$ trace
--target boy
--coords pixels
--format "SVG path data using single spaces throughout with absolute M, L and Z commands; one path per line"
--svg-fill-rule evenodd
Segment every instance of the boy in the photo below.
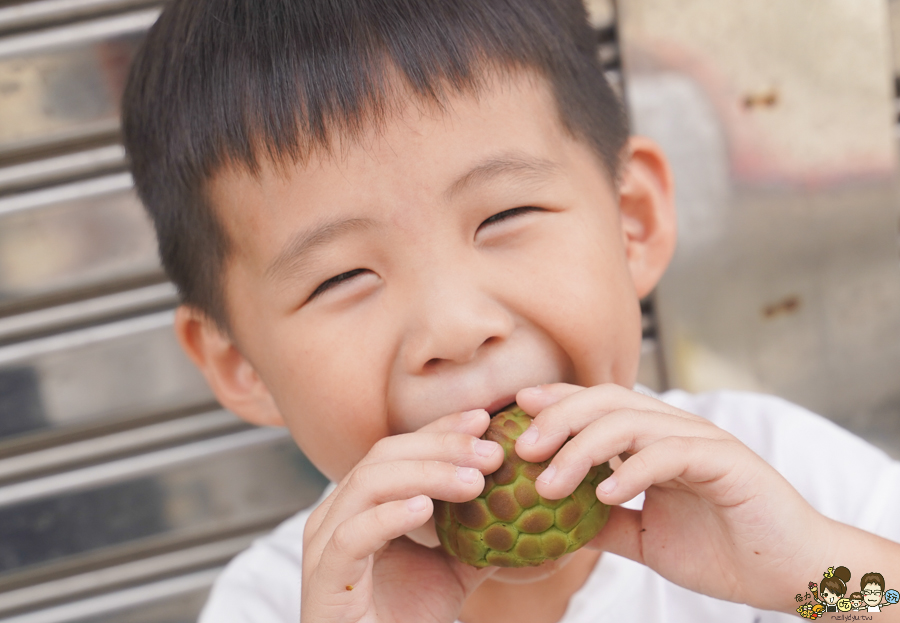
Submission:
M 900 509 L 893 501 L 855 511 L 876 489 L 900 482 L 899 466 L 838 429 L 776 399 L 727 393 L 698 397 L 672 391 L 665 400 L 633 391 L 640 349 L 640 298 L 651 292 L 672 254 L 675 238 L 670 176 L 665 158 L 652 142 L 628 136 L 623 114 L 596 61 L 593 40 L 578 0 L 359 1 L 191 0 L 168 5 L 134 66 L 124 102 L 124 130 L 138 189 L 157 226 L 162 260 L 184 298 L 175 320 L 178 337 L 225 407 L 258 425 L 286 425 L 305 454 L 336 484 L 314 510 L 299 514 L 234 562 L 215 588 L 202 621 L 460 621 L 727 620 L 771 620 L 795 611 L 794 588 L 836 561 L 853 568 L 876 567 L 900 576 L 900 545 L 873 533 L 900 540 Z M 431 499 L 472 500 L 502 459 L 495 443 L 480 440 L 491 414 L 515 399 L 535 420 L 516 447 L 526 460 L 539 461 L 562 449 L 538 481 L 538 492 L 551 499 L 567 496 L 592 465 L 612 459 L 615 474 L 596 491 L 603 503 L 621 504 L 645 492 L 642 510 L 617 506 L 593 545 L 538 568 L 474 570 L 435 547 Z M 800 456 L 792 444 L 799 431 L 817 439 L 804 447 L 859 450 L 861 468 L 823 484 L 813 478 L 823 456 Z M 860 470 L 885 477 L 859 490 Z
M 867 612 L 881 612 L 883 606 L 894 605 L 890 603 L 881 603 L 885 593 L 885 581 L 883 575 L 877 572 L 868 572 L 860 579 L 860 585 Z

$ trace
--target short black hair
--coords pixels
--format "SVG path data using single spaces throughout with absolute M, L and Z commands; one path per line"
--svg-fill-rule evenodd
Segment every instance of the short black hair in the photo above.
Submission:
M 205 193 L 210 178 L 226 166 L 238 166 L 257 173 L 261 160 L 302 163 L 314 150 L 330 149 L 336 137 L 353 138 L 387 118 L 398 79 L 407 83 L 402 87 L 439 105 L 454 93 L 477 92 L 487 71 L 531 70 L 546 80 L 556 101 L 561 121 L 568 132 L 591 146 L 614 179 L 629 129 L 621 103 L 607 82 L 598 58 L 596 33 L 589 24 L 581 0 L 175 0 L 166 6 L 133 62 L 123 99 L 123 134 L 137 191 L 155 224 L 162 264 L 185 304 L 198 308 L 226 332 L 229 328 L 222 278 L 231 244 Z

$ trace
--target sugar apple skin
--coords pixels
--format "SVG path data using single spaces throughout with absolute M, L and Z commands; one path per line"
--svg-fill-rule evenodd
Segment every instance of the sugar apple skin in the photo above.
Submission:
M 515 442 L 531 423 L 531 418 L 513 403 L 493 417 L 490 425 L 482 438 L 499 443 L 504 450 L 504 461 L 495 472 L 486 476 L 484 489 L 478 497 L 468 502 L 456 503 L 434 500 L 434 516 L 437 534 L 445 550 L 465 563 L 475 566 L 521 567 L 536 566 L 577 550 L 595 537 L 608 520 L 610 507 L 598 500 L 595 494 L 596 486 L 613 472 L 607 463 L 592 467 L 585 478 L 571 495 L 560 500 L 548 500 L 539 495 L 535 488 L 535 480 L 549 464 L 553 457 L 539 463 L 529 463 L 518 457 L 514 450 Z

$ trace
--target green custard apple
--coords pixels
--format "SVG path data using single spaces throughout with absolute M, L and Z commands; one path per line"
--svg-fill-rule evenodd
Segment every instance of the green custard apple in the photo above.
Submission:
M 551 459 L 538 463 L 525 462 L 514 452 L 515 441 L 530 425 L 532 419 L 514 403 L 493 417 L 489 427 L 482 438 L 499 443 L 504 451 L 504 461 L 495 472 L 486 476 L 484 489 L 478 497 L 464 504 L 434 500 L 434 515 L 437 534 L 444 549 L 460 560 L 474 566 L 524 567 L 537 565 L 575 551 L 595 537 L 608 520 L 610 507 L 598 500 L 595 494 L 596 486 L 613 472 L 607 463 L 592 467 L 585 478 L 571 495 L 559 500 L 549 500 L 539 495 L 535 488 L 535 480 L 549 464 Z

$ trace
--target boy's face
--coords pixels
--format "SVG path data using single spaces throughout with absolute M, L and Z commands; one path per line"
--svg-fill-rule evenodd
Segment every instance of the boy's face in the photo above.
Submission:
M 873 583 L 868 583 L 863 590 L 863 599 L 867 605 L 872 606 L 878 605 L 881 601 L 882 595 L 881 587 L 877 584 Z
M 265 165 L 259 178 L 233 170 L 214 179 L 210 196 L 233 244 L 226 269 L 225 292 L 232 332 L 224 348 L 207 348 L 187 338 L 193 316 L 181 312 L 179 332 L 225 405 L 253 422 L 286 423 L 302 450 L 333 481 L 339 480 L 384 436 L 410 432 L 443 415 L 476 407 L 495 411 L 514 400 L 517 390 L 538 384 L 564 382 L 588 386 L 609 381 L 630 387 L 635 381 L 642 337 L 639 298 L 651 290 L 671 254 L 674 240 L 666 162 L 644 142 L 638 164 L 626 167 L 621 214 L 616 192 L 595 153 L 562 130 L 551 94 L 541 83 L 523 76 L 496 83 L 477 97 L 451 97 L 445 113 L 414 99 L 391 116 L 381 132 L 369 132 L 361 142 L 338 145 L 335 154 L 282 170 Z M 664 217 L 647 216 L 652 207 Z

